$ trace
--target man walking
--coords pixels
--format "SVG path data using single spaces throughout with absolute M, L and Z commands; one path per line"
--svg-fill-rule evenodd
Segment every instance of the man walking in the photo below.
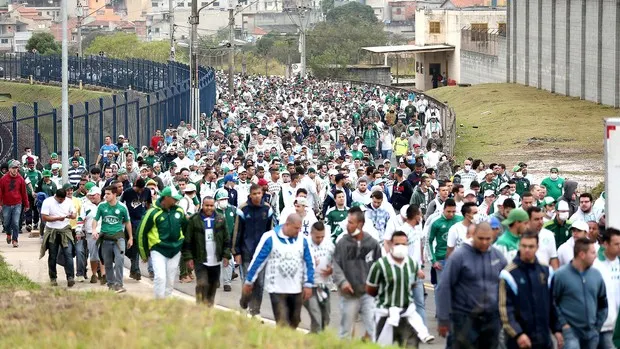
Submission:
M 262 235 L 253 258 L 249 266 L 244 285 L 242 303 L 253 293 L 254 284 L 259 277 L 259 273 L 265 269 L 265 289 L 269 294 L 276 323 L 281 326 L 288 326 L 294 329 L 299 325 L 302 303 L 312 297 L 312 288 L 314 284 L 314 262 L 310 251 L 308 238 L 299 235 L 301 229 L 302 219 L 298 214 L 292 214 L 287 219 L 285 224 L 278 226 Z
M 220 282 L 221 269 L 229 266 L 231 240 L 227 230 L 227 222 L 224 215 L 215 211 L 215 199 L 211 196 L 205 196 L 202 201 L 202 210 L 193 215 L 189 220 L 183 246 L 183 259 L 187 264 L 189 270 L 196 270 L 196 297 L 197 303 L 205 303 L 211 308 L 214 304 L 215 295 Z
M 14 248 L 18 248 L 18 242 L 20 227 L 20 220 L 22 209 L 25 211 L 30 210 L 25 179 L 19 173 L 20 163 L 16 159 L 10 162 L 8 173 L 0 178 L 0 208 L 2 208 L 3 231 L 7 234 L 6 239 L 7 244 L 12 244 Z
M 107 283 L 109 288 L 117 293 L 122 293 L 127 291 L 123 288 L 123 279 L 124 259 L 126 248 L 131 248 L 133 241 L 130 218 L 126 207 L 118 202 L 114 187 L 107 186 L 104 190 L 104 194 L 105 202 L 99 205 L 92 223 L 93 239 L 98 240 L 101 246 L 101 255 L 104 261 L 106 272 Z M 125 235 L 123 227 L 127 230 L 128 241 L 125 246 Z M 101 221 L 101 226 L 98 228 L 98 221 Z
M 565 349 L 596 349 L 599 342 L 599 334 L 608 314 L 608 304 L 606 294 L 605 284 L 600 272 L 596 268 L 591 268 L 596 256 L 595 244 L 586 238 L 579 238 L 574 241 L 574 257 L 570 263 L 560 267 L 553 278 L 552 285 L 553 295 L 557 309 L 560 324 L 562 328 Z
M 605 285 L 608 304 L 608 315 L 600 331 L 598 348 L 603 349 L 611 349 L 615 348 L 612 339 L 620 305 L 620 286 L 618 283 L 620 279 L 620 263 L 618 256 L 620 253 L 620 231 L 613 228 L 607 228 L 603 235 L 603 244 L 604 250 L 598 256 L 593 265 L 602 275 Z
M 330 321 L 330 292 L 328 285 L 331 280 L 331 275 L 333 271 L 332 264 L 335 247 L 329 237 L 326 239 L 326 232 L 325 225 L 321 222 L 317 222 L 313 224 L 310 235 L 310 247 L 314 260 L 315 275 L 314 278 L 315 284 L 313 290 L 312 297 L 305 302 L 304 305 L 310 315 L 311 323 L 310 329 L 311 333 L 317 333 L 325 330 Z
M 222 215 L 226 221 L 226 228 L 231 245 L 234 232 L 235 224 L 237 213 L 237 208 L 229 204 L 229 197 L 228 193 L 225 189 L 221 188 L 215 191 L 215 209 L 216 213 Z M 232 254 L 225 256 L 229 261 L 228 265 L 222 264 L 222 279 L 224 286 L 223 285 L 224 292 L 232 292 L 231 281 L 238 276 L 234 271 L 235 267 L 234 262 L 232 258 Z M 229 251 L 230 253 L 230 246 Z
M 334 256 L 334 282 L 340 291 L 341 314 L 340 333 L 340 338 L 347 338 L 351 336 L 352 330 L 356 318 L 359 312 L 366 331 L 366 335 L 370 338 L 374 338 L 374 302 L 373 297 L 367 294 L 365 289 L 366 281 L 371 266 L 381 255 L 381 248 L 376 240 L 362 230 L 365 222 L 364 214 L 361 210 L 349 213 L 346 226 L 347 234 L 342 237 L 336 245 Z
M 65 261 L 65 273 L 67 277 L 68 287 L 72 287 L 75 283 L 74 278 L 73 250 L 74 244 L 74 240 L 69 220 L 75 218 L 77 214 L 73 211 L 73 205 L 71 201 L 66 199 L 66 192 L 62 189 L 58 189 L 53 197 L 46 198 L 41 206 L 41 217 L 45 224 L 45 229 L 39 258 L 43 257 L 49 248 L 48 264 L 48 268 L 51 284 L 53 286 L 57 286 L 57 259 L 59 250 L 61 250 Z
M 141 260 L 146 261 L 151 256 L 153 267 L 154 295 L 156 299 L 168 297 L 172 292 L 176 276 L 178 272 L 184 238 L 184 232 L 187 226 L 187 220 L 183 211 L 176 203 L 183 197 L 174 187 L 166 187 L 160 194 L 159 198 L 152 208 L 148 211 L 141 222 L 138 234 L 139 238 L 139 249 Z
M 452 338 L 452 348 L 458 349 L 465 348 L 494 349 L 498 347 L 498 340 L 501 327 L 499 316 L 498 301 L 499 275 L 506 265 L 506 260 L 499 251 L 491 247 L 494 234 L 489 224 L 485 222 L 476 225 L 473 235 L 473 240 L 471 244 L 464 244 L 452 254 L 448 260 L 439 282 L 442 286 L 436 290 L 436 298 L 443 300 L 437 303 L 438 331 L 441 336 L 446 336 L 449 330 Z
M 529 231 L 521 236 L 518 253 L 510 264 L 500 273 L 499 290 L 499 306 L 500 316 L 506 336 L 506 349 L 529 348 L 551 349 L 553 344 L 549 335 L 550 330 L 554 335 L 561 348 L 563 341 L 561 327 L 558 321 L 556 310 L 552 302 L 550 286 L 551 278 L 549 267 L 541 265 L 536 258 L 539 242 L 539 235 Z
M 96 185 L 89 190 L 82 206 L 78 219 L 78 229 L 76 229 L 76 236 L 79 237 L 77 243 L 80 243 L 79 239 L 85 239 L 87 247 L 89 260 L 92 273 L 90 283 L 97 283 L 98 280 L 103 284 L 107 284 L 105 273 L 105 268 L 100 265 L 99 251 L 97 245 L 97 241 L 93 237 L 92 223 L 97 210 L 98 205 L 101 203 L 101 191 Z M 98 270 L 100 275 L 98 278 Z
M 240 206 L 237 214 L 232 242 L 233 242 L 232 252 L 235 259 L 235 263 L 241 266 L 243 279 L 247 279 L 249 266 L 260 242 L 263 235 L 271 229 L 273 211 L 269 205 L 262 203 L 263 192 L 261 187 L 254 183 L 250 188 L 250 195 L 246 202 Z M 253 282 L 252 295 L 249 304 L 249 313 L 253 316 L 259 315 L 262 302 L 264 280 L 265 274 L 261 269 Z
M 119 200 L 126 205 L 130 218 L 133 232 L 137 232 L 139 227 L 140 222 L 151 205 L 152 199 L 150 190 L 146 189 L 146 183 L 144 179 L 140 178 L 135 181 L 132 187 L 124 191 Z M 131 248 L 127 248 L 126 254 L 131 263 L 130 268 L 130 278 L 134 279 L 137 281 L 141 280 L 141 272 L 139 266 L 139 259 L 138 246 L 134 244 Z M 138 235 L 135 239 L 139 239 Z

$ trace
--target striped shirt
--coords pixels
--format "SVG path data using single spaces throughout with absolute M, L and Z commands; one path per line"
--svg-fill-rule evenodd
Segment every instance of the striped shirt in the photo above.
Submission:
M 369 272 L 367 280 L 367 285 L 378 288 L 378 293 L 375 299 L 378 308 L 387 309 L 391 307 L 407 308 L 413 301 L 413 295 L 411 290 L 417 278 L 418 264 L 413 261 L 411 257 L 407 257 L 405 261 L 399 264 L 389 254 L 375 261 Z

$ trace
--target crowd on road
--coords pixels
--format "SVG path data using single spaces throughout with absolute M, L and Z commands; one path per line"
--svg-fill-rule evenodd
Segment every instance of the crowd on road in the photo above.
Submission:
M 39 230 L 41 237 L 41 258 L 47 253 L 50 283 L 57 287 L 57 264 L 64 267 L 68 288 L 79 282 L 106 285 L 112 292 L 123 293 L 124 256 L 130 259 L 130 279 L 141 280 L 140 261 L 147 262 L 155 299 L 171 295 L 175 282 L 195 283 L 197 302 L 212 306 L 221 284 L 225 297 L 236 277 L 242 283 L 240 306 L 258 318 L 265 290 L 269 295 L 276 323 L 297 328 L 303 307 L 311 317 L 311 332 L 322 332 L 332 321 L 339 321 L 339 336 L 351 337 L 357 318 L 363 323 L 365 339 L 412 348 L 433 341 L 425 309 L 425 281 L 434 285 L 439 335 L 447 337 L 447 348 L 615 348 L 613 335 L 620 304 L 620 230 L 605 226 L 605 193 L 597 198 L 578 189 L 578 183 L 561 177 L 559 168 L 550 168 L 548 178 L 533 178 L 524 162 L 509 165 L 468 158 L 459 163 L 445 148 L 439 106 L 429 97 L 410 91 L 310 79 L 286 79 L 275 77 L 248 77 L 237 80 L 235 95 L 218 83 L 218 98 L 213 113 L 201 115 L 199 126 L 183 122 L 155 132 L 148 144 L 133 144 L 127 136 L 106 137 L 95 164 L 87 164 L 79 149 L 73 149 L 68 170 L 62 167 L 57 153 L 45 164 L 27 147 L 22 157 L 0 165 L 0 202 L 6 242 L 17 249 L 24 233 Z M 331 318 L 330 297 L 339 293 L 340 319 Z M 431 265 L 429 276 L 424 271 L 424 265 Z

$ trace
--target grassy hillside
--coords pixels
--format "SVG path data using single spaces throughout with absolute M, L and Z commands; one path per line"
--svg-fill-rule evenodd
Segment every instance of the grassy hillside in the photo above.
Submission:
M 0 99 L 0 107 L 12 106 L 15 103 L 26 103 L 30 104 L 36 101 L 47 101 L 53 106 L 61 106 L 61 87 L 38 85 L 32 85 L 21 83 L 5 81 L 0 81 L 0 93 L 11 93 L 11 99 L 3 98 Z M 75 89 L 69 89 L 69 104 L 88 100 L 110 95 L 109 93 Z
M 159 301 L 138 299 L 127 294 L 118 295 L 104 291 L 86 292 L 71 292 L 58 288 L 40 287 L 25 277 L 11 270 L 0 256 L 0 291 L 5 296 L 0 298 L 0 321 L 4 324 L 0 328 L 0 348 L 87 348 L 95 346 L 102 348 L 262 348 L 267 349 L 320 348 L 339 349 L 352 348 L 371 349 L 379 346 L 358 341 L 340 341 L 333 332 L 317 335 L 308 335 L 288 329 L 274 328 L 231 312 L 213 310 L 185 301 L 174 299 Z

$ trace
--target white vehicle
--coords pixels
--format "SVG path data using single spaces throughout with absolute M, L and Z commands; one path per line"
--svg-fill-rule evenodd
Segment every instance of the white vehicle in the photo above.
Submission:
M 605 209 L 606 227 L 612 227 L 620 230 L 620 152 L 617 150 L 620 149 L 620 118 L 608 118 L 605 122 L 605 190 L 606 196 Z

